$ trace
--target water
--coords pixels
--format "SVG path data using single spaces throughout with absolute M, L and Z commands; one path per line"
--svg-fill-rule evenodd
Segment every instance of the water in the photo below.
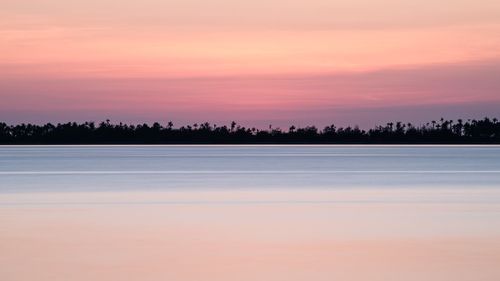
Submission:
M 500 258 L 500 146 L 5 146 L 0 148 L 0 280 L 187 280 L 432 280 L 500 280 L 500 270 L 497 265 Z

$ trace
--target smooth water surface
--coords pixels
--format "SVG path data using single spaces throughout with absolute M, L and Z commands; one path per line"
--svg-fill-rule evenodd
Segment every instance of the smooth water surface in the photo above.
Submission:
M 27 280 L 177 280 L 181 281 L 214 280 L 431 280 L 500 280 L 500 146 L 5 146 L 0 148 L 0 280 L 10 281 Z

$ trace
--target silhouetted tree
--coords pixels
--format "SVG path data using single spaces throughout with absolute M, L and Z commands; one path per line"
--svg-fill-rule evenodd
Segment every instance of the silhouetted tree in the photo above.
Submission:
M 301 128 L 291 125 L 287 131 L 283 131 L 279 128 L 273 128 L 270 124 L 268 130 L 261 130 L 254 128 L 246 128 L 232 121 L 230 127 L 213 125 L 207 122 L 174 128 L 173 122 L 168 122 L 166 128 L 157 122 L 150 125 L 146 124 L 130 125 L 121 123 L 113 125 L 109 119 L 96 125 L 93 121 L 80 124 L 73 122 L 54 125 L 49 123 L 43 125 L 25 124 L 9 125 L 5 123 L 0 123 L 0 144 L 75 144 L 166 143 L 312 143 L 500 143 L 500 124 L 497 118 L 485 118 L 481 120 L 469 120 L 465 122 L 461 119 L 454 121 L 441 118 L 439 123 L 435 121 L 418 126 L 409 123 L 395 122 L 390 122 L 383 126 L 378 126 L 367 131 L 362 130 L 356 126 L 350 126 L 337 128 L 334 124 L 327 126 L 321 131 L 314 126 L 308 126 Z

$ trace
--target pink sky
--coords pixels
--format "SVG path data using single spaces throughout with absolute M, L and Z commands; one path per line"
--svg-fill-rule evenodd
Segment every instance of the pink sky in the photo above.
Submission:
M 228 0 L 203 1 L 199 0 L 170 1 L 150 0 L 135 1 L 87 0 L 66 1 L 60 0 L 3 0 L 0 16 L 0 119 L 11 123 L 26 122 L 55 122 L 111 119 L 116 122 L 144 122 L 173 120 L 177 125 L 203 121 L 225 123 L 234 120 L 250 125 L 265 126 L 269 123 L 279 126 L 335 123 L 369 126 L 395 119 L 418 122 L 441 118 L 476 118 L 498 115 L 500 99 L 500 2 L 491 0 L 477 2 L 470 0 L 442 2 L 431 1 L 357 0 L 352 1 Z

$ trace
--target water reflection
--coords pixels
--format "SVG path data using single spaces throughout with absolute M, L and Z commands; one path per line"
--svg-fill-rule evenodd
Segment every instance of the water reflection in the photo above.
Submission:
M 455 281 L 500 280 L 500 146 L 453 147 L 381 146 L 256 147 L 252 146 L 150 147 L 43 147 L 0 147 L 0 281 L 165 280 L 193 281 L 204 280 L 282 280 L 286 281 L 319 280 L 406 280 Z

